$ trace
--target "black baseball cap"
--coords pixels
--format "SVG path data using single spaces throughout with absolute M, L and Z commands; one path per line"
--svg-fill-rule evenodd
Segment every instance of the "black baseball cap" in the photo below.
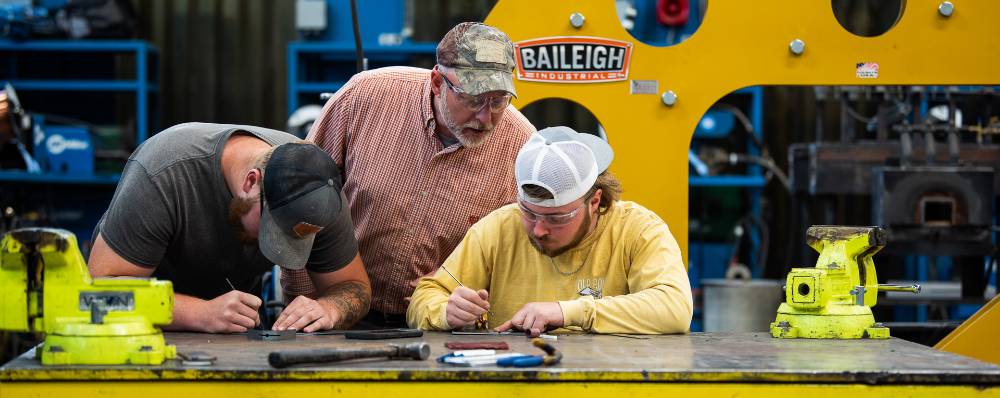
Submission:
M 263 173 L 263 199 L 259 233 L 259 247 L 264 256 L 281 267 L 291 269 L 303 269 L 308 260 L 316 234 L 335 223 L 344 203 L 340 190 L 342 185 L 339 169 L 329 155 L 312 143 L 285 143 L 275 147 Z

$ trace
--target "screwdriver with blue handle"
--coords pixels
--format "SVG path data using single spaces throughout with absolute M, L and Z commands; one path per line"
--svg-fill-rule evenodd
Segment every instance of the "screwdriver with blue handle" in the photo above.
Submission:
M 503 358 L 497 360 L 497 365 L 501 367 L 531 367 L 543 365 L 549 366 L 557 364 L 562 360 L 562 354 L 550 344 L 537 337 L 531 341 L 533 345 L 545 351 L 546 355 L 537 355 L 533 356 L 529 355 Z

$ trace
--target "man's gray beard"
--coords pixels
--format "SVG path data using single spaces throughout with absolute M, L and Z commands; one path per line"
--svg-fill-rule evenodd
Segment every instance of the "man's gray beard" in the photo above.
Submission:
M 450 114 L 444 95 L 444 91 L 442 91 L 442 95 L 438 96 L 439 100 L 438 105 L 443 120 L 442 121 L 447 130 L 461 143 L 463 147 L 470 148 L 474 148 L 482 145 L 489 137 L 492 133 L 492 128 L 480 137 L 470 137 L 463 133 L 463 129 L 467 127 L 477 129 L 482 126 L 476 121 L 469 122 L 462 126 L 457 126 Z

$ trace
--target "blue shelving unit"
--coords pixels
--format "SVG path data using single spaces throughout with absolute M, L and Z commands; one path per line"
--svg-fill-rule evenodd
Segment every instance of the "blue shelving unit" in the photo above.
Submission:
M 355 48 L 353 43 L 337 42 L 293 41 L 287 47 L 288 93 L 288 114 L 291 115 L 302 103 L 301 97 L 305 94 L 315 94 L 318 102 L 318 93 L 335 92 L 353 75 L 355 58 Z M 365 56 L 371 63 L 386 63 L 406 65 L 414 55 L 433 55 L 436 51 L 436 43 L 403 43 L 393 46 L 369 44 L 363 47 Z M 348 68 L 331 71 L 326 68 L 337 65 Z M 315 56 L 310 59 L 305 58 L 310 55 Z
M 324 21 L 321 28 L 314 26 L 300 32 L 301 40 L 290 42 L 287 47 L 287 110 L 289 117 L 304 104 L 321 104 L 319 94 L 335 92 L 347 82 L 357 71 L 354 29 L 351 12 L 352 6 L 350 0 L 325 0 L 325 7 L 321 7 L 326 18 L 313 18 Z M 369 69 L 393 65 L 412 65 L 414 57 L 436 54 L 436 43 L 412 42 L 408 32 L 412 32 L 412 11 L 408 11 L 412 6 L 404 0 L 367 0 L 356 2 L 356 8 L 360 39 Z M 318 13 L 321 8 L 313 8 L 302 12 Z
M 17 42 L 6 40 L 0 40 L 0 56 L 7 65 L 6 73 L 0 77 L 0 84 L 8 82 L 21 92 L 41 91 L 52 92 L 123 92 L 132 94 L 135 99 L 135 141 L 137 145 L 149 137 L 151 126 L 150 109 L 151 96 L 157 94 L 159 89 L 151 66 L 155 66 L 156 48 L 146 42 L 138 40 L 41 40 Z M 129 55 L 135 58 L 134 77 L 125 79 L 79 79 L 54 77 L 41 79 L 34 77 L 24 79 L 18 68 L 19 58 L 34 53 L 51 53 Z M 12 181 L 29 183 L 84 184 L 116 184 L 121 175 L 117 173 L 99 174 L 84 176 L 49 174 L 33 174 L 16 171 L 1 171 L 0 181 Z

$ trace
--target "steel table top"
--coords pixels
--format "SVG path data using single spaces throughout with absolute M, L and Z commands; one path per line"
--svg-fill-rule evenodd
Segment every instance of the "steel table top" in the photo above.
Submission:
M 421 338 L 374 341 L 348 340 L 339 335 L 301 335 L 292 341 L 250 341 L 243 335 L 221 335 L 186 333 L 165 333 L 167 343 L 176 345 L 178 352 L 202 351 L 218 358 L 211 366 L 184 366 L 178 358 L 157 366 L 42 366 L 29 352 L 0 367 L 0 381 L 85 380 L 395 380 L 439 381 L 608 381 L 831 383 L 858 383 L 870 385 L 913 384 L 949 384 L 1000 385 L 1000 367 L 895 338 L 884 340 L 832 340 L 776 339 L 765 333 L 694 333 L 687 335 L 646 336 L 635 338 L 611 335 L 561 335 L 553 343 L 565 356 L 557 366 L 528 368 L 460 367 L 438 363 L 434 358 L 452 351 L 444 347 L 444 342 L 507 341 L 513 353 L 542 354 L 523 335 L 475 336 L 428 332 Z M 319 365 L 303 365 L 282 369 L 272 368 L 266 361 L 271 351 L 347 347 L 380 346 L 389 343 L 400 344 L 425 340 L 431 347 L 431 358 L 425 361 L 407 360 L 365 359 Z

